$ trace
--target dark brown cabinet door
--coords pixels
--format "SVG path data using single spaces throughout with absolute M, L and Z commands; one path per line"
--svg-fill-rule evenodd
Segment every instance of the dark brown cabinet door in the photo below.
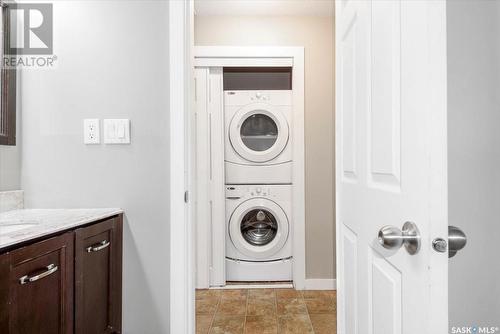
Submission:
M 73 308 L 74 256 L 73 233 L 67 233 L 60 236 L 48 239 L 10 252 L 9 288 L 9 334 L 68 334 L 73 333 Z
M 100 223 L 76 230 L 75 247 L 75 334 L 82 334 L 121 333 L 121 291 L 122 287 L 121 280 L 122 256 L 122 217 L 120 216 Z

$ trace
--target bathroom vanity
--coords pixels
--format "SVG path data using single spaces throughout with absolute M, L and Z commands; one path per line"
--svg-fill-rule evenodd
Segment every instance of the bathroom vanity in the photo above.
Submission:
M 33 333 L 90 334 L 121 333 L 122 255 L 122 230 L 123 212 L 119 209 L 108 209 L 30 210 L 22 209 L 0 213 L 0 333 L 8 334 Z

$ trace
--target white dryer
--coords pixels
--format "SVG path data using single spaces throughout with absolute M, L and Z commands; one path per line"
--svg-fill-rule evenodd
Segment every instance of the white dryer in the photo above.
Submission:
M 225 166 L 226 184 L 292 184 L 292 90 L 257 91 L 251 90 L 249 91 L 224 91 L 225 134 Z
M 292 240 L 291 236 L 293 232 L 291 214 L 291 207 L 292 185 L 226 185 L 226 281 L 292 281 Z

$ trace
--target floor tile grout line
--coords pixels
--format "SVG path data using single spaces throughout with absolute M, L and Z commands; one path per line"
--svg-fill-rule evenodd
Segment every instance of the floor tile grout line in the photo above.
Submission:
M 249 290 L 247 290 L 246 293 L 246 298 L 245 313 L 243 329 L 243 334 L 245 333 L 246 328 L 246 324 L 248 309 L 248 302 L 249 294 Z
M 278 291 L 279 290 L 275 289 L 275 299 L 276 315 L 276 320 L 279 316 L 278 311 Z M 277 320 L 278 324 L 278 334 L 279 332 L 279 321 Z
M 278 297 L 277 296 L 277 290 L 275 289 L 273 289 L 274 294 L 275 308 L 275 318 L 277 333 L 278 334 L 280 333 L 279 320 L 277 302 Z
M 303 300 L 304 303 L 307 311 L 307 316 L 309 320 L 310 327 L 312 330 L 312 334 L 315 334 L 315 332 L 310 315 L 309 310 L 308 306 L 307 308 L 306 298 L 304 298 L 304 290 L 301 291 L 301 292 Z
M 280 333 L 279 320 L 278 312 L 277 301 L 277 289 L 273 289 L 274 298 L 275 310 L 275 316 L 276 330 L 277 332 L 275 333 L 279 334 Z
M 211 334 L 210 333 L 212 330 L 213 324 L 215 320 L 215 318 L 217 314 L 218 308 L 222 298 L 222 294 L 220 292 L 219 294 L 218 301 L 214 312 L 212 318 L 209 329 L 207 334 Z

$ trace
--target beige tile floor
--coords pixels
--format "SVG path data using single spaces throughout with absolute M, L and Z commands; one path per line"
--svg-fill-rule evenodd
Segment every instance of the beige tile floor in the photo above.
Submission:
M 235 289 L 231 290 L 196 290 L 196 334 L 202 334 L 316 334 L 336 334 L 336 291 L 299 291 L 292 289 Z

